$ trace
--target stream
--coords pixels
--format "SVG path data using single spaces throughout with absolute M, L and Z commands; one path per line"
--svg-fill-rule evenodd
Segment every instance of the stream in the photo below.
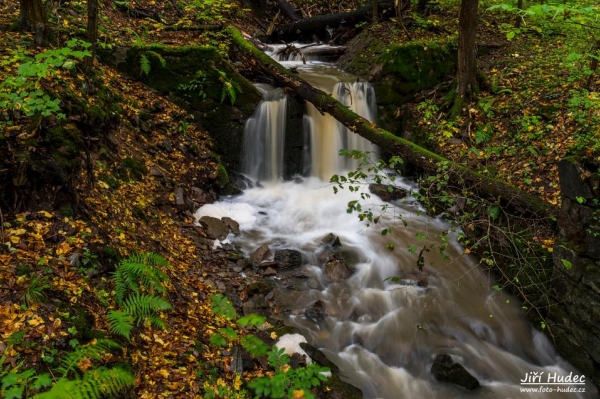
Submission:
M 394 202 L 374 225 L 368 227 L 346 209 L 348 202 L 359 199 L 359 194 L 342 188 L 335 194 L 329 181 L 330 176 L 354 169 L 358 164 L 337 155 L 340 149 L 356 149 L 377 154 L 378 150 L 367 141 L 349 131 L 329 115 L 322 115 L 309 103 L 304 118 L 304 175 L 292 181 L 282 181 L 285 128 L 286 96 L 282 90 L 259 84 L 264 99 L 246 125 L 243 162 L 244 173 L 249 179 L 260 183 L 236 196 L 202 207 L 195 216 L 230 217 L 240 223 L 241 234 L 227 239 L 249 256 L 261 245 L 268 244 L 272 251 L 292 249 L 302 253 L 302 275 L 293 286 L 280 284 L 278 297 L 282 308 L 290 309 L 286 323 L 300 329 L 310 344 L 320 349 L 339 367 L 342 378 L 361 389 L 365 398 L 594 398 L 598 394 L 593 384 L 548 384 L 548 376 L 579 375 L 577 370 L 558 356 L 549 340 L 526 320 L 518 300 L 493 288 L 495 282 L 476 265 L 476 261 L 457 243 L 457 232 L 449 232 L 445 258 L 434 248 L 424 254 L 425 266 L 421 274 L 417 268 L 420 248 L 439 243 L 438 236 L 452 227 L 442 219 L 427 216 L 418 202 L 410 196 Z M 330 93 L 359 114 L 372 121 L 376 118 L 375 92 L 371 86 L 327 63 L 312 59 L 307 52 L 305 65 L 297 56 L 280 63 L 297 69 L 302 78 Z M 479 380 L 481 387 L 471 391 L 436 380 L 430 370 L 436 354 L 449 354 Z M 346 278 L 332 280 L 325 271 L 325 264 L 336 254 L 345 258 L 351 274 Z M 520 385 L 531 373 L 542 373 L 541 385 L 554 389 L 553 393 L 527 392 L 523 390 L 539 388 L 540 384 Z M 374 194 L 362 204 L 377 209 L 386 204 Z M 415 183 L 399 177 L 395 184 L 410 192 L 416 190 Z M 338 237 L 340 246 L 324 241 L 324 237 Z M 311 318 L 317 303 L 322 316 Z M 556 392 L 557 389 L 580 389 L 584 392 Z M 277 274 L 276 281 L 287 273 L 297 275 L 298 270 Z M 383 228 L 393 229 L 393 234 L 382 236 Z

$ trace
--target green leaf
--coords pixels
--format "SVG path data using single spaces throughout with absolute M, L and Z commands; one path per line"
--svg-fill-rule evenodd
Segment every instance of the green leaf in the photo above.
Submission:
M 33 390 L 39 390 L 39 389 L 48 387 L 52 386 L 53 382 L 52 378 L 51 378 L 50 374 L 46 373 L 43 374 L 38 376 L 29 387 Z
M 499 206 L 498 205 L 494 205 L 489 208 L 489 214 L 492 219 L 495 219 L 499 217 L 500 215 L 501 210 Z
M 24 386 L 15 386 L 3 392 L 3 399 L 21 399 L 24 390 Z
M 565 259 L 561 259 L 561 261 L 563 265 L 566 268 L 564 269 L 570 270 L 572 267 L 572 263 L 569 261 Z

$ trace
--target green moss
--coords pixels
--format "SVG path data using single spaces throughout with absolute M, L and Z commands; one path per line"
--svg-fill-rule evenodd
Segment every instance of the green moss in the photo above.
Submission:
M 99 180 L 105 182 L 110 188 L 115 189 L 119 189 L 120 185 L 119 181 L 115 178 L 111 176 L 104 174 L 99 175 Z
M 59 209 L 59 211 L 63 216 L 68 217 L 73 217 L 74 215 L 74 211 L 71 205 L 64 205 L 66 206 L 61 206 Z
M 141 180 L 148 172 L 148 171 L 144 164 L 143 164 L 131 157 L 126 157 L 122 162 L 119 168 L 116 169 L 114 173 L 116 178 L 124 181 L 135 180 Z
M 106 246 L 102 248 L 102 253 L 105 258 L 111 259 L 117 262 L 120 258 L 119 252 L 114 247 L 110 246 Z

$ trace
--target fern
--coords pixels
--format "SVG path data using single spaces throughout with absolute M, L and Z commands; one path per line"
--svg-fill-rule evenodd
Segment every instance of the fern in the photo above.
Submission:
M 46 298 L 44 291 L 45 290 L 51 287 L 46 277 L 39 277 L 35 276 L 31 278 L 31 279 L 26 289 L 21 298 L 28 306 L 35 303 L 39 303 L 45 300 Z
M 237 97 L 237 92 L 241 93 L 242 91 L 241 86 L 230 78 L 228 78 L 225 72 L 220 70 L 217 70 L 220 76 L 219 80 L 222 82 L 221 101 L 222 104 L 228 97 L 232 105 L 234 104 Z
M 160 54 L 156 52 L 151 50 L 147 50 L 145 54 L 150 55 L 154 57 L 158 60 L 162 67 L 163 68 L 167 67 L 166 66 L 166 61 Z
M 109 339 L 97 339 L 86 345 L 78 347 L 74 352 L 70 352 L 60 361 L 60 366 L 55 370 L 63 376 L 61 377 L 66 377 L 70 371 L 78 371 L 82 373 L 86 371 L 80 367 L 80 362 L 85 359 L 91 359 L 101 361 L 102 359 L 102 354 L 116 349 L 120 349 L 122 347 L 117 343 Z
M 122 305 L 126 295 L 130 292 L 139 294 L 141 285 L 151 292 L 160 293 L 166 293 L 167 291 L 164 285 L 168 280 L 168 277 L 159 267 L 169 268 L 169 264 L 162 256 L 152 253 L 146 253 L 144 254 L 134 254 L 123 260 L 117 268 L 115 275 L 115 290 L 116 294 L 115 299 L 118 305 Z
M 110 328 L 110 332 L 120 335 L 124 337 L 128 340 L 130 340 L 130 333 L 133 328 L 134 317 L 127 313 L 123 311 L 109 311 L 107 316 L 107 320 L 109 324 Z
M 101 367 L 87 371 L 84 375 L 82 379 L 77 378 L 72 380 L 65 378 L 60 378 L 51 390 L 34 396 L 34 399 L 99 399 L 103 397 L 115 397 L 122 390 L 126 388 L 133 387 L 135 383 L 135 378 L 129 371 L 119 367 L 110 368 Z
M 151 68 L 149 60 L 146 54 L 141 54 L 140 59 L 140 68 L 142 72 L 142 74 L 144 74 L 148 75 L 150 72 Z
M 133 324 L 135 321 L 138 325 L 146 320 L 158 328 L 166 329 L 166 325 L 160 317 L 159 312 L 165 310 L 169 310 L 173 308 L 168 301 L 160 297 L 147 294 L 135 294 L 128 297 L 125 302 L 123 311 L 109 311 L 107 319 L 110 326 L 110 331 L 114 333 L 123 336 L 130 341 L 130 333 L 133 328 Z
M 155 326 L 161 328 L 165 329 L 165 324 L 158 316 L 158 312 L 164 310 L 171 310 L 172 307 L 168 301 L 160 297 L 146 294 L 136 294 L 127 298 L 124 308 L 124 311 L 134 317 L 137 323 L 139 324 L 147 319 Z

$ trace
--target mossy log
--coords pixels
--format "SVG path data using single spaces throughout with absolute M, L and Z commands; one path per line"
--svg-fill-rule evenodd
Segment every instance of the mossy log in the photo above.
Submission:
M 352 27 L 358 24 L 372 19 L 373 8 L 371 4 L 367 6 L 360 7 L 352 11 L 325 15 L 319 15 L 314 17 L 299 19 L 276 28 L 269 38 L 274 41 L 280 41 L 282 40 L 287 42 L 297 40 L 300 38 L 311 39 L 313 35 L 328 34 L 327 29 L 335 29 L 339 27 Z M 394 1 L 383 1 L 379 3 L 379 20 L 381 20 L 393 17 Z
M 277 84 L 291 89 L 304 100 L 310 102 L 322 113 L 328 113 L 357 134 L 384 149 L 391 154 L 399 156 L 406 162 L 414 165 L 429 173 L 435 173 L 440 165 L 445 163 L 451 166 L 447 171 L 450 180 L 455 183 L 467 183 L 471 187 L 476 188 L 478 194 L 489 198 L 501 205 L 524 214 L 534 214 L 539 216 L 556 217 L 558 208 L 546 202 L 502 181 L 482 175 L 439 155 L 425 149 L 411 142 L 396 136 L 356 114 L 345 106 L 324 92 L 314 87 L 276 62 L 245 39 L 239 31 L 230 25 L 226 30 L 241 51 L 256 60 L 262 71 L 272 77 Z

